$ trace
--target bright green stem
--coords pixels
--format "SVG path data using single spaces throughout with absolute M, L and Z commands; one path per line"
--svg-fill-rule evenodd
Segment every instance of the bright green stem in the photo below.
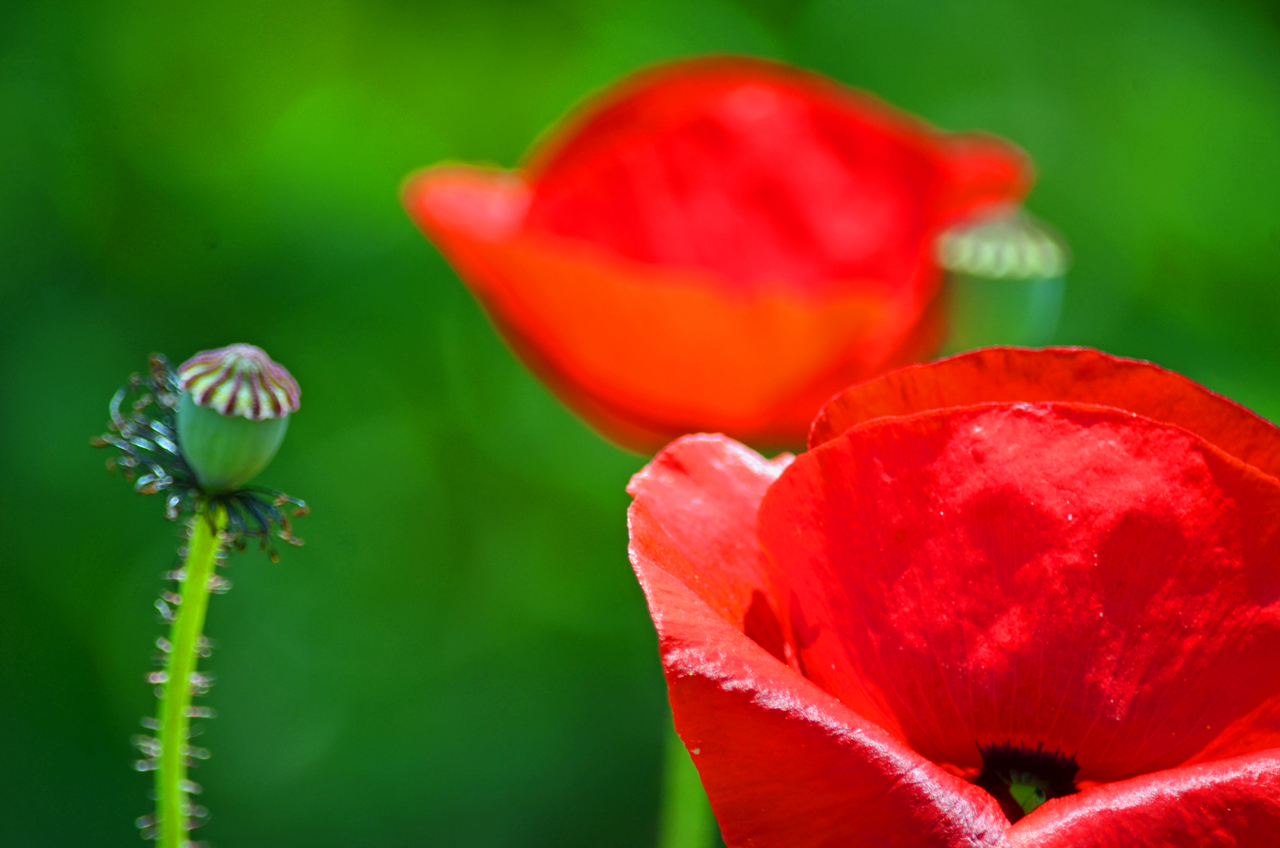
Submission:
M 662 803 L 660 814 L 658 848 L 707 848 L 718 843 L 713 840 L 716 833 L 716 823 L 698 773 L 688 751 L 672 725 L 667 734 Z
M 187 755 L 192 687 L 191 677 L 195 670 L 209 597 L 209 585 L 228 515 L 222 506 L 211 506 L 197 513 L 183 568 L 185 573 L 180 588 L 181 600 L 169 634 L 170 650 L 167 674 L 159 707 L 160 739 L 160 757 L 156 776 L 157 802 L 156 814 L 161 848 L 181 848 L 187 842 Z

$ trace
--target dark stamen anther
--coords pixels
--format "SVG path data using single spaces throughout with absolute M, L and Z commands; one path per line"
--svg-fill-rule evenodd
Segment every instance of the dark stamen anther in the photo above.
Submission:
M 1022 744 L 1014 745 L 1008 741 L 979 747 L 984 766 L 975 782 L 997 799 L 1010 822 L 1016 822 L 1050 799 L 1078 793 L 1074 778 L 1079 768 L 1073 756 L 1063 755 L 1060 750 L 1046 751 L 1042 742 L 1033 749 Z

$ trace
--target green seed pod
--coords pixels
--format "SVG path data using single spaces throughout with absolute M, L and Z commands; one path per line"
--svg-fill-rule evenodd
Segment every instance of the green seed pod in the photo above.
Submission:
M 272 460 L 285 435 L 289 414 L 299 409 L 300 389 L 291 375 L 259 348 L 244 343 L 197 354 L 177 369 L 181 390 L 177 412 L 178 440 L 184 457 L 205 490 L 217 493 L 235 491 L 255 476 Z
M 949 352 L 1002 344 L 1037 346 L 1047 343 L 1055 327 L 1061 310 L 1070 255 L 1066 242 L 1050 227 L 1023 210 L 1007 211 L 982 220 L 963 224 L 943 233 L 937 244 L 937 259 L 947 274 L 948 311 L 951 334 L 944 351 Z

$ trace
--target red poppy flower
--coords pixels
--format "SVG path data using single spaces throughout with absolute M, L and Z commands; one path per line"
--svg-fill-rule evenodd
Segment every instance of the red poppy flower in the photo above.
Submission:
M 933 256 L 935 238 L 950 224 L 1022 198 L 1031 179 L 1022 153 L 995 138 L 944 135 L 870 97 L 809 73 L 756 59 L 717 58 L 672 63 L 640 73 L 592 98 L 545 138 L 517 172 L 439 165 L 408 180 L 403 197 L 410 215 L 457 269 L 514 349 L 564 401 L 608 436 L 633 447 L 651 449 L 682 433 L 711 429 L 766 443 L 800 443 L 821 403 L 848 384 L 932 353 L 939 339 L 939 271 Z
M 1280 430 L 1229 401 L 1158 367 L 1089 351 L 991 349 L 893 373 L 849 390 L 825 409 L 805 455 L 767 460 L 722 436 L 688 436 L 667 447 L 632 481 L 631 555 L 656 623 L 677 728 L 694 757 L 729 846 L 808 848 L 812 846 L 1275 846 L 1280 837 Z

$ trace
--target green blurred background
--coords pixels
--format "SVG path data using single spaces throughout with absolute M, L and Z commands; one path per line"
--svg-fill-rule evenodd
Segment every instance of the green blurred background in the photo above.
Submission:
M 397 184 L 408 171 L 444 158 L 514 164 L 529 143 L 583 94 L 648 61 L 718 50 L 779 57 L 869 89 L 945 128 L 994 130 L 1027 148 L 1041 173 L 1029 207 L 1067 234 L 1076 256 L 1055 341 L 1091 345 L 1175 368 L 1275 419 L 1280 416 L 1280 11 L 1262 2 L 783 0 L 474 0 L 464 3 L 89 0 L 6 4 L 0 14 L 0 582 L 0 844 L 7 846 L 140 846 L 132 820 L 148 810 L 146 776 L 132 772 L 129 738 L 154 702 L 144 678 L 159 624 L 152 604 L 179 540 L 158 503 L 106 474 L 87 437 L 105 428 L 107 398 L 155 350 L 180 361 L 198 350 L 246 340 L 263 346 L 299 378 L 305 398 L 281 454 L 261 480 L 308 499 L 315 511 L 298 526 L 308 545 L 273 565 L 256 553 L 233 558 L 234 592 L 213 600 L 208 630 L 221 646 L 205 665 L 220 679 L 208 701 L 221 713 L 202 738 L 215 756 L 196 773 L 213 818 L 199 836 L 217 846 L 645 846 L 653 843 L 666 708 L 654 636 L 625 555 L 625 482 L 644 460 L 608 446 L 562 409 L 511 357 L 452 273 L 399 209 Z

